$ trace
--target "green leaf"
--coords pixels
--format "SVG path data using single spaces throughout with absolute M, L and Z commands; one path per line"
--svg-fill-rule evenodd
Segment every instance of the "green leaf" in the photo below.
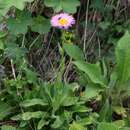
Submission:
M 27 68 L 23 68 L 23 69 L 25 72 L 27 80 L 29 83 L 34 83 L 34 85 L 37 81 L 37 73 Z
M 113 122 L 117 127 L 122 128 L 126 125 L 125 120 L 117 120 Z
M 62 8 L 65 12 L 70 13 L 75 13 L 77 10 L 77 6 L 81 5 L 80 4 L 79 0 L 62 0 L 62 4 L 61 2 L 62 6 Z
M 78 69 L 86 73 L 93 83 L 99 84 L 103 86 L 105 86 L 105 80 L 101 72 L 100 66 L 97 64 L 92 64 L 82 61 L 77 61 L 73 63 L 78 67 Z
M 27 2 L 31 2 L 35 0 L 0 0 L 0 15 L 5 16 L 5 15 L 9 10 L 12 6 L 18 8 L 16 9 L 23 10 L 24 9 L 26 1 Z
M 86 130 L 88 129 L 79 124 L 74 122 L 72 125 L 71 124 L 69 130 Z
M 75 13 L 77 9 L 77 5 L 78 7 L 80 4 L 79 0 L 70 0 L 72 1 L 68 0 L 44 0 L 46 6 L 50 7 L 54 7 L 52 8 L 57 12 L 61 11 L 62 10 L 65 12 L 71 13 Z
M 67 54 L 71 57 L 76 60 L 84 60 L 84 55 L 82 51 L 78 46 L 71 44 L 64 44 L 64 46 L 63 46 Z
M 21 60 L 22 56 L 23 58 L 27 52 L 28 51 L 24 48 L 19 47 L 15 44 L 14 43 L 10 43 L 6 46 L 8 47 L 6 48 L 4 53 L 5 53 L 6 56 L 12 59 L 17 60 Z
M 103 122 L 99 124 L 97 130 L 119 130 L 117 126 L 111 123 L 109 123 Z
M 54 123 L 50 126 L 55 129 L 60 127 L 63 123 L 64 121 L 60 116 L 56 116 L 56 121 L 55 119 Z
M 30 13 L 23 11 L 24 12 L 18 11 L 16 15 L 16 18 L 9 18 L 7 22 L 7 26 L 9 31 L 10 31 L 10 33 L 15 35 L 22 34 L 26 34 L 28 29 L 28 26 L 32 23 L 32 19 Z
M 43 117 L 38 123 L 37 129 L 39 130 L 43 128 L 44 126 L 49 124 L 49 121 L 46 121 Z
M 31 26 L 32 31 L 37 32 L 41 34 L 48 33 L 50 29 L 51 25 L 50 27 L 50 22 L 47 18 L 46 20 L 45 18 L 41 16 L 36 16 L 38 17 L 34 18 L 32 23 Z
M 64 101 L 63 102 L 63 106 L 71 106 L 77 103 L 78 99 L 77 97 L 68 97 L 70 96 L 66 97 Z
M 58 6 L 59 3 L 60 5 L 60 0 L 44 0 L 45 5 L 47 5 L 49 7 L 54 7 Z
M 56 82 L 54 89 L 51 91 L 54 91 L 54 94 L 52 100 L 51 99 L 52 103 L 53 111 L 55 112 L 56 111 L 62 106 L 71 106 L 73 103 L 74 102 L 78 101 L 77 100 L 74 96 L 71 89 L 69 88 L 70 86 L 65 85 L 64 87 L 64 85 L 60 83 L 61 84 L 57 83 Z M 69 104 L 69 100 L 70 98 L 71 102 Z
M 103 91 L 103 88 L 100 87 L 94 84 L 95 85 L 91 84 L 88 84 L 86 87 L 86 88 L 82 95 L 82 100 L 89 100 L 98 96 L 101 91 Z
M 2 120 L 11 113 L 11 112 L 13 108 L 7 104 L 3 102 L 0 102 L 0 120 Z
M 81 112 L 79 113 L 90 112 L 91 110 L 92 109 L 85 107 L 87 106 L 81 105 L 74 105 L 76 106 L 72 106 L 70 110 L 73 112 Z
M 43 117 L 43 115 L 44 117 L 46 113 L 41 111 L 38 111 L 34 112 L 25 112 L 25 113 L 14 116 L 10 119 L 15 120 L 26 120 L 24 121 L 29 120 L 33 118 L 37 118 L 38 119 Z
M 45 102 L 43 101 L 45 100 L 39 99 L 35 99 L 37 98 L 34 99 L 26 100 L 21 103 L 21 106 L 26 107 L 34 106 L 35 105 L 39 105 L 44 106 L 49 105 Z
M 109 100 L 106 100 L 105 105 L 104 103 L 101 109 L 99 115 L 100 113 L 99 120 L 100 122 L 103 121 L 101 122 L 106 121 L 111 121 L 112 114 L 112 110 L 110 105 Z
M 16 128 L 12 126 L 4 125 L 1 127 L 1 130 L 16 130 Z
M 94 123 L 93 122 L 97 119 L 95 117 L 91 117 L 94 115 L 92 115 L 88 117 L 84 117 L 77 121 L 78 123 L 84 126 L 90 125 Z M 94 114 L 95 114 L 95 113 L 94 112 Z
M 40 111 L 36 111 L 38 112 L 26 112 L 22 114 L 22 119 L 25 120 L 29 120 L 33 118 L 41 118 L 43 116 L 44 112 Z
M 0 39 L 0 50 L 4 50 L 4 44 L 3 40 Z
M 0 31 L 0 39 L 5 37 L 7 34 L 7 32 Z
M 111 73 L 110 78 L 109 85 L 108 86 L 112 88 L 115 86 L 117 81 L 118 77 L 117 73 L 115 71 Z
M 118 76 L 119 82 L 122 83 L 126 82 L 130 77 L 130 67 L 129 69 L 130 65 L 130 35 L 127 31 L 124 36 L 119 40 L 116 48 L 116 53 L 115 51 L 116 55 L 116 59 L 117 65 L 116 69 Z

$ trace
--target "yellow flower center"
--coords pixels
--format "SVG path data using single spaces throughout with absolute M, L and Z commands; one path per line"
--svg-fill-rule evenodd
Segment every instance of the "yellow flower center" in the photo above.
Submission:
M 58 21 L 59 23 L 59 24 L 63 26 L 68 24 L 68 21 L 66 19 L 62 18 Z

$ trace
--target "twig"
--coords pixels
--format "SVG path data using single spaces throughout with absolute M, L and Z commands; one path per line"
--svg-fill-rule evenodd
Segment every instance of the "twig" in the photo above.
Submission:
M 16 80 L 15 68 L 14 67 L 13 60 L 11 58 L 11 63 L 12 73 L 15 80 Z

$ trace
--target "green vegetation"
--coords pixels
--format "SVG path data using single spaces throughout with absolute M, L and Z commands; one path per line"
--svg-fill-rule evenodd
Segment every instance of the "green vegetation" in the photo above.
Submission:
M 0 0 L 0 129 L 3 130 L 130 130 L 130 0 Z M 59 22 L 60 28 L 55 27 L 51 22 L 54 15 L 64 13 L 74 17 L 76 23 L 71 23 L 72 27 L 66 29 L 61 27 L 69 22 L 64 19 Z

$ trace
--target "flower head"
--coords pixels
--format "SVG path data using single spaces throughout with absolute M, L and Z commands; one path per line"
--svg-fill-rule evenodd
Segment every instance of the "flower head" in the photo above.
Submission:
M 67 29 L 73 25 L 74 23 L 75 25 L 75 19 L 73 18 L 74 17 L 66 13 L 61 13 L 59 14 L 58 14 L 52 17 L 51 21 L 51 25 L 54 27 L 56 27 L 62 29 Z

